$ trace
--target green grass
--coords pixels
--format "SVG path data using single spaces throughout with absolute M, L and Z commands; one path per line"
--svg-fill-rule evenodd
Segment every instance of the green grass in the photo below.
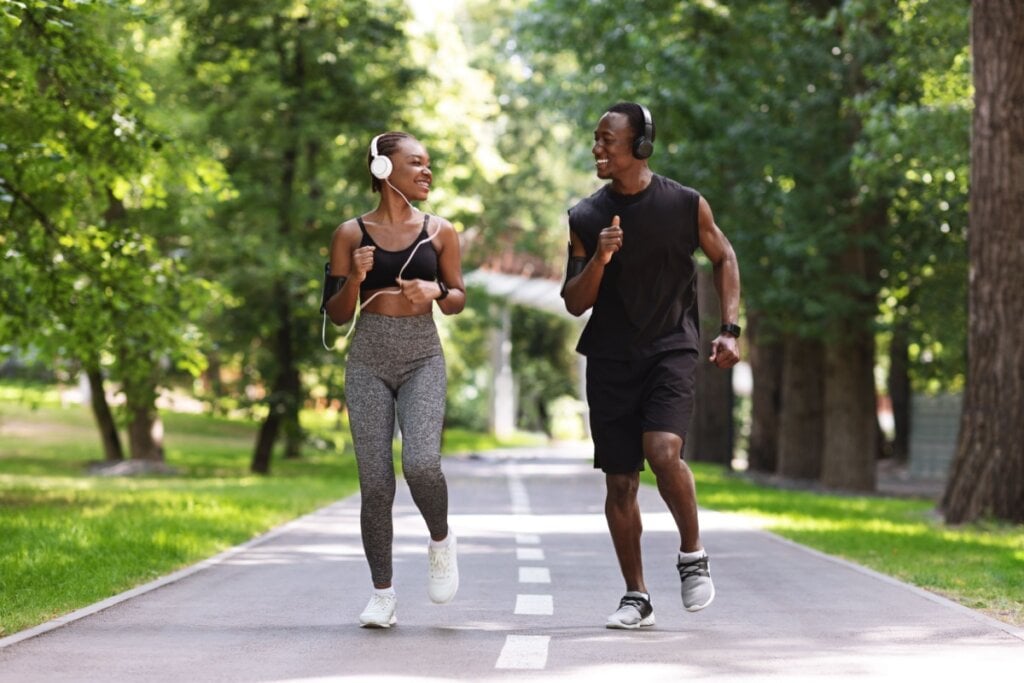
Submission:
M 762 519 L 766 529 L 788 539 L 862 565 L 949 598 L 1017 626 L 1024 626 L 1024 527 L 992 523 L 952 527 L 940 522 L 933 501 L 875 496 L 834 495 L 767 488 L 755 485 L 719 467 L 699 463 L 692 465 L 701 506 L 715 511 L 744 513 Z M 654 483 L 649 472 L 644 472 L 645 482 Z

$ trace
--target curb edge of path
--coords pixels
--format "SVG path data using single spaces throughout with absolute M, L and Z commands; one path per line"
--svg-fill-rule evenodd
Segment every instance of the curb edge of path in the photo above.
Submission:
M 217 565 L 245 551 L 262 544 L 286 532 L 309 518 L 317 515 L 340 502 L 340 499 L 311 512 L 277 526 L 243 543 L 224 550 L 216 555 L 98 602 L 0 639 L 0 650 L 32 638 L 39 636 L 157 589 L 180 581 L 192 575 Z
M 938 594 L 876 571 L 867 567 L 834 555 L 830 555 L 788 539 L 766 530 L 758 529 L 779 543 L 794 547 L 819 558 L 848 568 L 888 584 L 906 589 L 918 596 L 928 600 L 953 609 L 991 627 L 1002 631 L 1011 636 L 1024 641 L 1024 629 L 995 618 Z

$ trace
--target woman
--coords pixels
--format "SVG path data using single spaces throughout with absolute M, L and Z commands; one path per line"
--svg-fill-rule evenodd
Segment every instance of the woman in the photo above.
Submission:
M 434 603 L 448 603 L 458 590 L 456 540 L 447 524 L 448 504 L 447 484 L 440 465 L 440 444 L 446 392 L 445 362 L 432 315 L 434 302 L 446 316 L 460 313 L 465 305 L 465 289 L 461 271 L 459 238 L 449 221 L 417 211 L 410 201 L 427 199 L 432 181 L 429 154 L 419 141 L 404 132 L 388 132 L 372 139 L 368 160 L 373 191 L 381 194 L 377 209 L 341 224 L 333 235 L 330 257 L 331 275 L 337 279 L 336 291 L 327 302 L 327 314 L 336 325 L 358 317 L 346 364 L 346 395 L 361 490 L 361 533 L 375 591 L 359 620 L 364 627 L 388 628 L 396 622 L 396 596 L 392 581 L 393 503 L 396 487 L 392 448 L 396 411 L 402 436 L 402 471 L 430 533 L 428 593 Z

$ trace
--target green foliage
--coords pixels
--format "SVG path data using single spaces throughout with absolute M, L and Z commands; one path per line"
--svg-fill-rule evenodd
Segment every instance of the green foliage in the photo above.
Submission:
M 549 432 L 552 420 L 550 412 L 552 402 L 563 396 L 576 396 L 579 383 L 577 375 L 577 356 L 573 350 L 579 334 L 579 328 L 567 319 L 517 305 L 512 310 L 511 322 L 512 332 L 512 364 L 517 378 L 517 426 L 528 431 Z
M 967 6 L 956 0 L 929 0 L 883 4 L 851 0 L 832 2 L 649 2 L 642 13 L 624 13 L 616 3 L 543 0 L 520 6 L 504 49 L 521 78 L 502 81 L 504 99 L 527 102 L 586 132 L 606 106 L 619 99 L 640 99 L 652 108 L 658 130 L 653 168 L 696 188 L 706 196 L 740 256 L 747 306 L 764 314 L 767 331 L 821 338 L 843 321 L 876 321 L 883 331 L 900 319 L 910 319 L 915 382 L 956 386 L 963 376 L 964 239 L 970 99 Z M 838 266 L 847 253 L 862 253 L 868 267 L 860 275 Z M 588 149 L 581 135 L 565 154 L 585 157 Z M 955 300 L 957 306 L 931 307 L 935 299 Z
M 5 207 L 5 224 L 11 227 L 0 238 L 5 253 L 0 268 L 0 328 L 6 341 L 31 348 L 48 358 L 79 362 L 92 369 L 112 364 L 116 378 L 145 388 L 144 395 L 132 394 L 128 400 L 147 402 L 165 370 L 175 366 L 196 373 L 205 365 L 195 340 L 202 336 L 190 315 L 209 301 L 210 286 L 190 276 L 172 242 L 160 240 L 152 225 L 166 219 L 167 198 L 184 178 L 199 175 L 183 169 L 196 160 L 186 160 L 146 117 L 153 97 L 129 30 L 142 26 L 146 19 L 132 2 L 101 2 L 5 4 L 4 12 L 21 20 L 0 24 L 0 38 L 7 47 L 0 58 L 5 105 L 0 123 L 0 206 Z M 197 200 L 205 188 L 192 187 L 182 192 Z

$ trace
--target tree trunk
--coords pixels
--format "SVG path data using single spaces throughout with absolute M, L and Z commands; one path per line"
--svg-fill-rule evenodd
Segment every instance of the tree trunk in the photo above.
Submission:
M 252 461 L 250 467 L 251 472 L 265 475 L 270 473 L 271 455 L 281 425 L 282 417 L 281 413 L 275 409 L 277 404 L 271 400 L 269 414 L 262 424 L 258 433 Z
M 874 365 L 874 342 L 871 330 L 854 321 L 838 339 L 826 344 L 825 419 L 823 458 L 821 476 L 822 483 L 828 487 L 861 491 L 873 491 L 875 487 L 876 462 L 879 449 L 879 428 L 877 418 L 877 406 L 873 375 Z
M 909 444 L 911 425 L 910 417 L 911 411 L 911 385 L 909 373 L 910 364 L 909 357 L 907 324 L 899 320 L 893 328 L 889 351 L 890 366 L 887 384 L 891 405 L 894 427 L 894 435 L 892 445 L 892 457 L 902 463 L 907 462 L 909 455 Z
M 253 473 L 269 474 L 272 451 L 281 430 L 286 432 L 285 456 L 289 455 L 289 449 L 293 448 L 292 457 L 296 456 L 300 445 L 298 415 L 300 380 L 295 360 L 294 351 L 291 308 L 286 296 L 287 287 L 279 285 L 275 289 L 278 304 L 276 310 L 279 326 L 276 338 L 275 356 L 277 369 L 271 392 L 267 399 L 269 412 L 259 432 L 250 468 Z
M 719 301 L 711 268 L 699 268 L 697 274 L 698 309 L 700 313 L 700 348 L 695 380 L 695 399 L 694 410 L 684 448 L 684 456 L 687 460 L 716 463 L 730 466 L 733 458 L 733 406 L 732 371 L 717 368 L 707 361 L 711 353 L 711 342 L 718 334 L 721 322 Z
M 823 456 L 822 451 L 824 440 L 824 351 L 820 341 L 788 337 L 784 344 L 780 400 L 782 408 L 779 421 L 778 462 L 777 474 L 789 478 L 817 480 L 820 475 Z
M 142 460 L 152 462 L 164 462 L 163 425 L 155 406 L 130 408 L 128 431 L 131 459 L 136 460 Z
M 781 392 L 784 346 L 780 341 L 771 337 L 762 324 L 759 315 L 748 311 L 747 322 L 747 346 L 753 381 L 751 413 L 751 424 L 748 449 L 748 469 L 758 472 L 773 473 L 777 470 L 781 401 Z
M 126 409 L 128 413 L 128 435 L 130 455 L 132 460 L 155 462 L 164 462 L 163 427 L 156 404 L 157 390 L 155 381 L 151 378 L 133 378 L 125 380 L 123 386 L 126 399 Z
M 973 76 L 975 89 L 975 108 L 973 116 L 969 245 L 970 281 L 968 296 L 968 372 L 958 446 L 942 504 L 949 523 L 963 523 L 989 516 L 1019 523 L 1024 521 L 1024 87 L 1024 5 L 1017 0 L 974 0 L 972 19 Z
M 102 372 L 98 367 L 86 369 L 90 390 L 90 403 L 100 434 L 104 452 L 104 459 L 109 462 L 116 462 L 124 460 L 124 452 L 116 423 L 109 405 L 106 399 L 104 382 Z

